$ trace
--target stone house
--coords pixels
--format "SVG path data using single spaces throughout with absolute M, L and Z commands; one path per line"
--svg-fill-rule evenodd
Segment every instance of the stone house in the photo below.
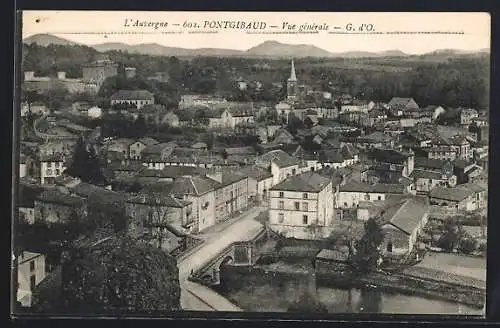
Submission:
M 72 195 L 56 188 L 46 190 L 37 197 L 34 204 L 35 214 L 35 222 L 56 223 L 70 223 L 69 220 L 81 220 L 88 214 L 87 205 L 84 198 Z

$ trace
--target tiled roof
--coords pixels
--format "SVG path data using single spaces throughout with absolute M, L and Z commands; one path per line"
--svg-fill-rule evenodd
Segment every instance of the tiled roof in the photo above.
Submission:
M 458 186 L 453 188 L 440 187 L 436 187 L 431 190 L 429 194 L 430 197 L 435 198 L 446 200 L 455 201 L 461 201 L 465 199 L 475 192 L 470 189 Z
M 174 180 L 170 193 L 177 196 L 186 195 L 202 195 L 207 193 L 213 190 L 221 184 L 209 178 L 200 176 L 192 176 L 190 177 L 180 177 Z
M 378 142 L 389 142 L 393 140 L 393 138 L 379 131 L 376 131 L 372 133 L 363 137 L 361 137 L 357 138 L 361 141 Z
M 49 189 L 42 192 L 39 196 L 38 194 L 37 200 L 44 202 L 58 204 L 68 206 L 80 207 L 80 206 L 84 205 L 84 199 L 80 197 L 67 194 L 55 189 Z
M 280 183 L 272 187 L 271 190 L 287 191 L 308 192 L 319 192 L 323 190 L 331 181 L 330 179 L 320 175 L 314 172 L 307 172 L 301 174 L 289 177 Z
M 253 155 L 257 153 L 256 150 L 252 147 L 233 147 L 229 148 L 225 148 L 224 151 L 229 155 Z
M 400 194 L 404 193 L 406 187 L 402 184 L 393 184 L 377 183 L 372 186 L 372 192 L 378 193 L 395 194 Z
M 349 254 L 349 250 L 348 247 L 343 247 L 340 249 L 334 249 L 336 250 L 328 249 L 323 249 L 316 255 L 316 259 L 329 260 L 337 261 L 342 262 L 346 262 L 348 259 Z
M 298 159 L 289 155 L 282 150 L 273 150 L 263 154 L 257 159 L 258 164 L 263 164 L 270 167 L 271 162 L 275 162 L 280 168 L 288 167 L 300 164 Z
M 355 181 L 356 180 L 349 180 L 345 185 L 341 186 L 340 187 L 340 192 L 363 192 L 368 193 L 372 191 L 372 185 Z
M 166 142 L 168 143 L 161 142 L 163 143 L 158 143 L 147 146 L 142 152 L 142 154 L 158 154 L 162 152 L 167 149 L 173 149 L 178 146 L 173 142 Z
M 249 177 L 258 181 L 261 181 L 268 178 L 272 178 L 272 174 L 266 169 L 252 165 L 253 166 L 248 166 L 239 168 L 236 172 L 237 173 L 247 177 Z
M 449 162 L 445 160 L 435 159 L 431 159 L 424 157 L 415 157 L 414 164 L 415 168 L 432 169 L 443 169 L 446 164 L 451 162 Z
M 55 154 L 41 154 L 40 157 L 40 162 L 64 162 L 65 160 L 65 158 L 63 154 L 57 153 L 53 153 Z
M 410 175 L 411 178 L 422 179 L 429 179 L 438 180 L 442 179 L 442 172 L 440 171 L 435 171 L 418 169 L 414 169 Z
M 428 206 L 423 205 L 423 204 L 412 199 L 406 199 L 402 204 L 396 205 L 394 207 L 387 209 L 383 215 L 384 221 L 389 222 L 396 227 L 402 230 L 408 234 L 410 234 L 418 227 L 421 222 L 423 218 L 428 212 Z
M 150 100 L 155 97 L 152 93 L 146 90 L 119 90 L 111 96 L 110 100 Z
M 397 107 L 406 106 L 409 102 L 413 100 L 412 98 L 398 97 L 394 97 L 389 101 L 388 106 L 391 107 Z
M 178 208 L 182 208 L 188 206 L 192 202 L 177 199 L 173 197 L 169 196 L 165 196 L 158 193 L 142 193 L 141 195 L 135 196 L 128 199 L 127 202 L 130 203 L 150 205 L 156 205 L 168 207 Z
M 373 149 L 371 152 L 371 156 L 375 161 L 379 162 L 397 164 L 403 164 L 407 158 L 413 155 L 411 154 L 402 152 L 392 149 Z
M 344 161 L 344 157 L 341 152 L 340 152 L 336 150 L 323 150 L 320 154 L 320 162 L 325 163 L 343 163 Z
M 154 145 L 159 143 L 158 141 L 150 137 L 144 137 L 139 139 L 136 141 L 140 142 L 145 145 L 148 146 Z

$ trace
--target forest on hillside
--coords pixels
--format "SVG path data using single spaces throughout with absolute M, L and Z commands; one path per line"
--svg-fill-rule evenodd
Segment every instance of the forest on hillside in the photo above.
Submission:
M 421 107 L 433 104 L 449 107 L 471 107 L 479 109 L 488 109 L 489 98 L 490 63 L 487 55 L 480 56 L 431 57 L 365 58 L 348 59 L 336 58 L 326 59 L 312 58 L 302 58 L 295 61 L 298 80 L 302 83 L 312 86 L 314 90 L 331 92 L 335 94 L 348 93 L 361 99 L 367 99 L 384 102 L 395 96 L 404 97 L 413 97 Z M 137 78 L 129 83 L 119 77 L 113 81 L 109 81 L 99 95 L 106 96 L 117 88 L 132 88 L 140 85 L 160 95 L 161 103 L 175 103 L 181 93 L 189 92 L 202 93 L 217 93 L 236 100 L 277 101 L 284 93 L 273 89 L 272 83 L 284 83 L 290 74 L 289 59 L 221 58 L 199 57 L 186 59 L 182 58 L 133 54 L 116 51 L 111 51 L 106 53 L 110 58 L 120 64 L 120 73 L 125 66 L 137 67 Z M 54 46 L 42 47 L 35 44 L 23 45 L 23 70 L 31 70 L 41 76 L 54 76 L 57 71 L 66 71 L 68 77 L 81 77 L 81 65 L 95 59 L 99 54 L 94 48 L 79 46 Z M 259 81 L 262 85 L 262 91 L 257 92 L 251 88 L 244 92 L 235 90 L 235 80 L 240 79 L 251 81 Z M 170 78 L 168 83 L 156 84 L 141 82 L 156 72 L 167 72 Z

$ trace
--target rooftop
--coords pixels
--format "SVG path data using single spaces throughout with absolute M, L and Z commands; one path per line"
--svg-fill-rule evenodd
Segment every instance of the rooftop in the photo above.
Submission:
M 150 92 L 146 90 L 119 90 L 112 95 L 110 99 L 113 100 L 149 100 L 154 99 L 154 95 Z
M 80 207 L 84 205 L 84 199 L 80 197 L 64 193 L 59 190 L 55 189 L 50 189 L 43 191 L 39 196 L 38 194 L 37 200 L 44 202 L 57 204 L 74 207 Z
M 271 190 L 289 191 L 306 192 L 320 192 L 332 181 L 328 178 L 320 175 L 314 172 L 306 172 L 301 174 L 289 177 L 280 183 L 272 187 Z
M 280 149 L 277 150 L 273 150 L 263 154 L 257 159 L 257 163 L 263 165 L 270 166 L 272 161 L 282 168 L 301 164 L 297 158 L 291 156 L 284 151 Z
M 416 227 L 418 227 L 421 222 L 423 218 L 428 212 L 429 208 L 425 205 L 413 199 L 407 199 L 401 203 L 387 209 L 382 213 L 382 222 L 389 223 L 400 229 L 408 234 L 412 233 Z
M 221 184 L 207 177 L 199 176 L 189 176 L 191 177 L 183 176 L 185 177 L 180 177 L 174 180 L 174 182 L 170 191 L 171 194 L 176 196 L 187 195 L 195 195 L 199 196 L 207 193 L 211 191 L 215 190 L 215 188 Z

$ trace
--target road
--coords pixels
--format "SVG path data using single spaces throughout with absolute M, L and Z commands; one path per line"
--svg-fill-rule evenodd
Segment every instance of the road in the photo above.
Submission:
M 262 230 L 262 224 L 255 220 L 259 213 L 267 209 L 264 207 L 254 207 L 245 212 L 222 230 L 206 234 L 200 235 L 205 241 L 200 248 L 181 260 L 178 264 L 179 270 L 179 277 L 181 288 L 181 305 L 184 310 L 189 311 L 243 311 L 219 294 L 204 286 L 187 280 L 191 270 L 196 271 L 202 267 L 207 262 L 232 243 L 238 241 L 245 241 L 250 239 Z

